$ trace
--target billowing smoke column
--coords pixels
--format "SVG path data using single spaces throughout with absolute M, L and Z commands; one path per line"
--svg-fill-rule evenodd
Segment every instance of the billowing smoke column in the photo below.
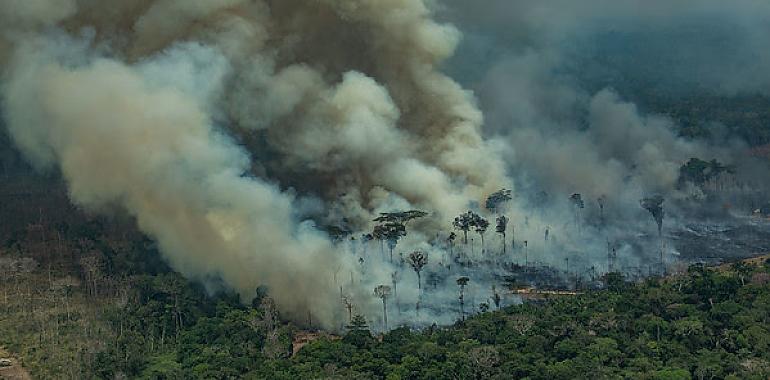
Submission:
M 770 93 L 768 26 L 769 4 L 752 0 L 705 0 L 696 7 L 659 1 L 561 0 L 542 2 L 511 0 L 117 0 L 0 0 L 0 53 L 2 114 L 14 143 L 38 169 L 62 172 L 75 203 L 94 212 L 119 208 L 135 217 L 141 229 L 159 242 L 163 254 L 176 270 L 213 288 L 221 284 L 238 291 L 246 302 L 265 285 L 286 317 L 305 322 L 308 315 L 328 329 L 340 327 L 354 310 L 381 325 L 447 323 L 501 301 L 495 285 L 523 266 L 556 267 L 565 278 L 595 278 L 596 272 L 664 264 L 662 255 L 678 253 L 667 243 L 674 230 L 694 219 L 683 212 L 692 198 L 707 198 L 700 187 L 681 182 L 680 166 L 694 157 L 737 165 L 736 181 L 766 182 L 767 164 L 748 165 L 744 141 L 719 134 L 698 138 L 683 137 L 674 119 L 652 112 L 649 99 Z M 435 21 L 434 14 L 460 26 L 467 33 L 458 55 L 450 59 L 461 39 L 457 28 Z M 441 70 L 445 70 L 476 92 L 485 120 L 472 95 Z M 666 198 L 666 227 L 662 226 L 663 212 L 653 193 Z M 651 237 L 648 209 L 658 224 L 658 237 Z M 403 221 L 397 211 L 419 210 Z M 707 32 L 718 48 L 702 42 Z M 494 232 L 486 233 L 491 221 L 498 221 Z M 410 257 L 422 260 L 409 269 Z
M 309 312 L 327 328 L 340 319 L 337 274 L 358 271 L 351 256 L 341 254 L 308 218 L 320 223 L 344 223 L 357 230 L 371 229 L 372 216 L 397 206 L 430 210 L 437 224 L 507 183 L 501 158 L 480 136 L 482 117 L 468 93 L 435 68 L 452 53 L 460 35 L 455 28 L 432 21 L 430 12 L 422 0 L 314 1 L 286 0 L 120 0 L 106 2 L 86 0 L 28 0 L 0 2 L 0 62 L 3 68 L 2 105 L 11 138 L 37 168 L 59 170 L 68 181 L 73 202 L 93 211 L 119 207 L 135 217 L 140 228 L 158 241 L 164 256 L 178 272 L 206 283 L 224 283 L 249 300 L 259 285 L 266 285 L 284 314 L 302 321 Z M 365 312 L 374 302 L 369 284 L 354 282 L 345 292 L 360 299 L 357 306 Z

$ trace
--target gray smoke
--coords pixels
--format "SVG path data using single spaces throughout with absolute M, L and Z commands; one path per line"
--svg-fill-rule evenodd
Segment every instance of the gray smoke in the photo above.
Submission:
M 461 35 L 454 27 L 435 23 L 423 1 L 266 1 L 220 0 L 67 1 L 37 0 L 0 2 L 0 60 L 3 69 L 2 102 L 9 134 L 26 157 L 39 169 L 62 171 L 74 202 L 94 212 L 118 206 L 135 217 L 141 229 L 159 242 L 162 252 L 177 271 L 205 283 L 223 283 L 239 292 L 245 301 L 253 297 L 258 286 L 266 285 L 284 314 L 296 320 L 304 320 L 309 312 L 327 328 L 340 320 L 338 272 L 356 279 L 343 286 L 362 312 L 369 314 L 371 283 L 361 284 L 361 273 L 347 247 L 333 245 L 314 225 L 318 223 L 345 223 L 360 232 L 371 228 L 373 216 L 396 207 L 430 209 L 435 226 L 507 182 L 501 157 L 479 136 L 482 117 L 470 94 L 436 68 L 454 49 Z
M 449 322 L 456 318 L 457 276 L 472 278 L 464 293 L 470 309 L 489 298 L 492 286 L 506 274 L 497 263 L 527 259 L 567 269 L 591 267 L 606 260 L 609 240 L 629 267 L 647 264 L 658 249 L 645 239 L 657 229 L 638 201 L 655 193 L 665 196 L 667 207 L 692 196 L 693 189 L 677 187 L 678 168 L 692 156 L 736 163 L 745 145 L 734 137 L 693 139 L 679 136 L 677 122 L 637 101 L 649 92 L 662 91 L 670 98 L 704 92 L 724 96 L 766 93 L 770 88 L 767 22 L 770 6 L 751 0 L 727 3 L 711 0 L 697 4 L 609 0 L 532 2 L 495 0 L 192 0 L 0 0 L 0 54 L 2 110 L 10 137 L 39 170 L 60 171 L 69 184 L 72 202 L 95 212 L 118 207 L 135 217 L 141 229 L 159 242 L 163 255 L 176 270 L 205 284 L 225 283 L 247 301 L 265 284 L 285 316 L 303 322 L 309 313 L 326 328 L 336 328 L 345 318 L 341 295 L 353 301 L 357 312 L 376 319 L 381 306 L 371 291 L 398 278 L 391 324 Z M 453 217 L 470 209 L 494 222 L 495 215 L 481 208 L 487 195 L 504 188 L 513 189 L 513 200 L 496 210 L 510 217 L 508 238 L 518 241 L 508 258 L 481 255 L 479 234 L 469 245 L 450 247 L 446 240 Z M 430 217 L 408 224 L 408 234 L 398 242 L 393 264 L 379 242 L 361 240 L 381 211 L 428 210 Z M 428 253 L 423 292 L 418 291 L 416 275 L 399 260 L 416 249 Z M 332 242 L 320 227 L 352 230 L 354 239 Z M 491 229 L 486 235 L 486 253 L 501 251 L 499 239 Z M 455 263 L 456 255 L 489 264 L 463 267 Z M 586 208 L 575 208 L 567 197 L 580 193 Z M 602 225 L 595 224 L 598 199 L 602 199 Z M 668 209 L 666 223 L 682 223 Z M 699 40 L 705 30 L 716 45 Z M 742 171 L 754 175 L 764 169 L 754 167 Z M 642 234 L 641 249 L 630 241 Z
M 466 35 L 457 53 L 447 64 L 448 73 L 476 92 L 486 119 L 484 130 L 487 138 L 509 146 L 503 154 L 517 185 L 520 201 L 513 213 L 526 217 L 513 218 L 512 225 L 529 224 L 535 231 L 522 236 L 531 242 L 541 240 L 543 231 L 549 224 L 556 236 L 566 240 L 550 250 L 542 249 L 543 260 L 554 262 L 560 250 L 578 252 L 589 257 L 588 265 L 606 261 L 606 241 L 623 242 L 633 235 L 649 235 L 655 224 L 645 223 L 639 199 L 662 193 L 673 208 L 697 195 L 700 190 L 678 185 L 679 167 L 693 156 L 737 165 L 736 177 L 749 182 L 764 182 L 759 172 L 768 172 L 767 164 L 748 159 L 745 141 L 714 123 L 710 126 L 711 137 L 690 138 L 679 135 L 684 128 L 668 115 L 655 112 L 660 104 L 698 104 L 705 97 L 761 97 L 770 94 L 768 22 L 770 7 L 767 3 L 750 0 L 732 2 L 706 1 L 695 3 L 648 1 L 615 2 L 606 0 L 537 2 L 490 0 L 475 2 L 448 0 L 436 5 L 441 19 L 455 23 Z M 566 197 L 579 192 L 587 202 L 586 216 L 599 213 L 598 199 L 602 199 L 608 225 L 579 231 L 568 223 L 575 219 Z M 629 267 L 651 262 L 658 249 L 653 248 L 645 255 L 627 258 Z M 674 228 L 688 222 L 686 215 L 674 211 L 669 222 Z

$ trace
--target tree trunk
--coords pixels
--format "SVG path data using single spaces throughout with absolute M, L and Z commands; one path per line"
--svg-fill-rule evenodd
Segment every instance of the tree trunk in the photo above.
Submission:
M 384 322 L 385 330 L 388 330 L 387 313 L 386 300 L 387 299 L 383 298 L 383 310 Z

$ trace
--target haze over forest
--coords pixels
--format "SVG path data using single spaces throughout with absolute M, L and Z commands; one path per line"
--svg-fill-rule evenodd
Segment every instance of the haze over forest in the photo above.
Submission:
M 358 314 L 372 331 L 384 333 L 396 327 L 447 326 L 490 308 L 521 304 L 520 289 L 574 293 L 606 287 L 608 274 L 618 273 L 630 280 L 680 273 L 693 264 L 718 264 L 770 253 L 770 3 L 754 0 L 681 2 L 589 0 L 512 1 L 508 0 L 0 0 L 0 201 L 0 252 L 11 272 L 30 262 L 30 274 L 55 265 L 63 276 L 74 276 L 98 289 L 97 279 L 176 273 L 212 300 L 227 293 L 245 307 L 269 298 L 282 322 L 342 334 Z

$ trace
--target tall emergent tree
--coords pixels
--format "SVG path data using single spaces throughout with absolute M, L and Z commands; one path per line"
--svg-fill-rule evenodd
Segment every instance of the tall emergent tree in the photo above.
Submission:
M 453 255 L 453 249 L 455 240 L 457 235 L 453 232 L 450 232 L 449 236 L 447 237 L 447 241 L 450 251 L 450 255 Z
M 489 226 L 489 222 L 485 219 L 479 215 L 475 215 L 475 219 L 473 223 L 474 228 L 475 232 L 479 234 L 481 239 L 481 249 L 482 255 L 484 252 L 484 235 Z
M 386 285 L 378 285 L 374 290 L 374 295 L 382 300 L 383 304 L 383 316 L 384 326 L 385 330 L 388 330 L 387 315 L 387 299 L 391 293 L 391 288 Z
M 665 213 L 663 206 L 665 199 L 659 195 L 642 199 L 640 202 L 641 207 L 647 210 L 652 216 L 656 222 L 658 230 L 660 243 L 659 258 L 662 271 L 665 272 L 664 253 L 662 230 L 662 226 Z
M 486 200 L 485 205 L 488 210 L 498 214 L 502 205 L 512 199 L 511 194 L 511 190 L 506 189 L 502 189 L 490 195 Z
M 390 253 L 390 261 L 393 262 L 393 251 L 397 244 L 399 239 L 407 235 L 406 225 L 409 221 L 426 216 L 427 212 L 417 210 L 401 211 L 385 213 L 381 213 L 379 217 L 372 220 L 381 224 L 374 226 L 373 237 L 383 242 L 387 242 Z
M 373 230 L 374 231 L 370 234 L 372 238 L 378 240 L 380 243 L 380 248 L 381 254 L 384 258 L 384 242 L 386 241 L 387 237 L 386 238 L 387 231 L 386 227 L 383 225 L 376 225 Z
M 455 229 L 462 231 L 464 235 L 464 239 L 463 243 L 467 245 L 468 243 L 468 233 L 473 225 L 475 219 L 475 215 L 472 211 L 468 211 L 460 215 L 455 218 L 452 224 Z
M 581 210 L 585 208 L 585 204 L 580 193 L 574 193 L 569 198 L 573 205 L 574 211 L 575 224 L 579 233 L 581 228 L 580 223 L 580 218 Z
M 662 235 L 662 225 L 665 214 L 665 212 L 663 208 L 663 204 L 665 200 L 662 196 L 658 195 L 651 197 L 642 199 L 640 202 L 641 207 L 647 210 L 651 215 L 654 219 L 657 225 L 658 229 L 659 235 Z
M 420 210 L 411 210 L 409 211 L 401 211 L 385 213 L 380 213 L 380 216 L 374 219 L 375 222 L 382 223 L 396 223 L 405 224 L 412 220 L 424 217 L 428 215 L 428 213 Z
M 411 266 L 417 275 L 418 281 L 418 289 L 421 289 L 421 272 L 424 268 L 427 263 L 427 253 L 420 251 L 414 251 L 410 253 L 407 259 L 408 264 Z
M 496 218 L 496 227 L 495 232 L 501 235 L 502 240 L 503 256 L 506 252 L 506 233 L 508 221 L 508 217 L 502 215 Z
M 488 221 L 479 215 L 470 210 L 456 217 L 452 223 L 454 228 L 463 232 L 464 236 L 464 244 L 468 245 L 468 232 L 472 229 L 481 236 L 482 244 L 482 251 L 483 253 L 484 239 L 484 235 L 489 225 Z
M 460 308 L 461 314 L 461 318 L 464 322 L 465 313 L 464 312 L 464 289 L 467 285 L 470 279 L 468 277 L 464 276 L 457 279 L 457 283 L 460 288 L 459 297 Z
M 393 262 L 393 251 L 397 244 L 399 239 L 407 235 L 405 224 L 395 222 L 389 222 L 385 224 L 374 226 L 373 236 L 382 242 L 383 241 L 387 242 L 390 255 L 390 261 Z

